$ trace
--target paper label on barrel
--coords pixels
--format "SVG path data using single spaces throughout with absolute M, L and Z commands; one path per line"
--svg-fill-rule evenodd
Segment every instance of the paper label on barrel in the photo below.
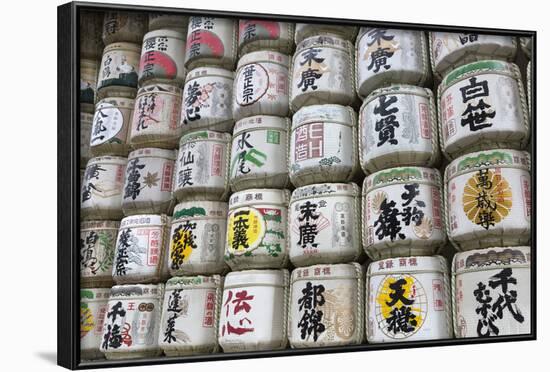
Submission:
M 137 298 L 133 299 L 124 299 L 117 300 L 116 298 L 109 301 L 108 310 L 103 327 L 103 335 L 100 349 L 104 352 L 112 352 L 122 350 L 133 351 L 155 348 L 158 343 L 159 325 L 157 312 L 160 311 L 158 300 Z
M 432 147 L 432 125 L 428 98 L 412 94 L 385 94 L 376 98 L 365 106 L 362 112 L 361 133 L 363 140 L 363 159 L 367 162 L 371 159 L 389 155 L 396 152 L 411 152 L 429 154 L 439 150 Z
M 504 231 L 514 231 L 514 235 L 519 233 L 528 234 L 530 227 L 530 216 L 526 213 L 530 208 L 530 198 L 526 199 L 523 192 L 524 188 L 530 184 L 528 171 L 511 168 L 487 168 L 460 175 L 450 180 L 448 188 L 448 196 L 450 236 L 459 238 L 470 235 L 474 232 L 479 232 L 500 229 Z
M 249 176 L 263 177 L 266 176 L 272 176 L 286 173 L 287 166 L 286 153 L 287 149 L 286 147 L 287 141 L 285 133 L 279 130 L 272 129 L 265 130 L 243 131 L 233 139 L 232 145 L 230 171 L 230 178 Z
M 284 25 L 283 23 L 263 20 L 239 20 L 239 40 L 240 44 L 244 44 L 252 41 L 259 40 L 275 40 L 280 38 L 281 32 L 281 26 Z
M 179 125 L 179 118 L 181 107 L 181 96 L 169 94 L 163 94 L 159 91 L 145 94 L 138 96 L 135 107 L 132 124 L 132 134 L 135 135 L 141 133 L 157 133 L 165 131 L 174 131 Z
M 181 188 L 207 187 L 225 189 L 226 165 L 225 157 L 227 156 L 225 145 L 217 144 L 210 142 L 197 142 L 186 143 L 181 146 L 179 151 L 178 164 L 176 179 L 176 189 Z
M 124 124 L 124 116 L 121 110 L 111 103 L 103 103 L 95 112 L 93 120 L 92 133 L 90 139 L 90 145 L 95 146 L 109 142 L 122 143 L 122 141 L 117 137 L 123 128 Z
M 82 278 L 108 277 L 111 275 L 116 241 L 116 229 L 93 229 L 80 231 L 80 274 Z
M 178 78 L 183 79 L 185 70 L 183 65 L 185 56 L 185 42 L 172 36 L 157 36 L 145 39 L 143 43 L 139 74 L 140 78 L 151 78 L 149 77 L 168 79 L 172 80 Z
M 518 82 L 511 77 L 497 74 L 483 74 L 468 78 L 454 84 L 444 91 L 440 98 L 440 112 L 442 123 L 442 133 L 445 146 L 451 146 L 460 141 L 467 141 L 466 144 L 474 143 L 481 133 L 489 139 L 510 141 L 514 139 L 520 140 L 526 135 L 523 120 L 523 115 L 518 86 Z
M 145 158 L 136 157 L 129 160 L 126 169 L 125 181 L 123 198 L 125 202 L 136 201 L 150 201 L 154 202 L 161 201 L 169 201 L 171 197 L 171 189 L 174 166 L 173 161 L 160 158 L 144 157 Z
M 206 218 L 206 211 L 202 208 L 198 207 L 193 209 L 198 213 L 204 213 L 202 216 L 195 219 L 191 218 L 180 221 L 176 221 L 172 224 L 171 233 L 171 239 L 169 253 L 169 265 L 172 270 L 178 270 L 185 268 L 186 264 L 204 264 L 209 263 L 216 264 L 221 262 L 223 258 L 223 251 L 225 247 L 225 240 L 226 222 L 224 218 Z M 178 217 L 190 209 L 174 212 L 174 220 Z M 201 216 L 201 214 L 195 214 L 195 216 Z
M 224 57 L 231 57 L 234 34 L 234 20 L 230 19 L 207 17 L 202 17 L 192 16 L 189 22 L 189 31 L 187 39 L 187 44 L 186 61 L 201 58 L 216 58 L 220 59 Z
M 138 80 L 138 76 L 137 72 L 139 63 L 139 55 L 140 54 L 121 50 L 114 50 L 104 54 L 101 61 L 99 78 L 98 79 L 98 88 L 111 85 L 133 87 L 137 87 Z
M 113 267 L 113 276 L 154 276 L 158 271 L 163 243 L 162 229 L 158 227 L 145 227 L 141 226 L 137 227 L 127 227 L 121 226 L 118 236 L 115 257 L 115 261 Z
M 215 312 L 217 299 L 215 290 L 199 289 L 190 290 L 180 289 L 174 289 L 166 292 L 163 307 L 163 314 L 161 328 L 161 332 L 159 341 L 162 346 L 166 348 L 188 345 L 200 346 L 203 345 L 215 345 L 216 341 L 215 326 L 217 319 Z
M 188 128 L 193 128 L 221 121 L 228 120 L 232 117 L 231 107 L 232 87 L 232 80 L 228 78 L 213 76 L 206 76 L 188 81 L 184 87 L 184 94 L 182 107 L 181 118 L 183 125 Z
M 291 146 L 290 150 L 291 162 L 291 172 L 295 173 L 302 169 L 312 168 L 321 166 L 326 167 L 335 166 L 342 167 L 349 166 L 351 170 L 353 163 L 353 154 L 352 137 L 352 127 L 337 124 L 318 122 L 301 125 L 292 132 Z
M 377 75 L 382 75 L 388 71 L 406 71 L 419 74 L 417 81 L 424 72 L 423 59 L 424 59 L 421 38 L 421 32 L 390 29 L 373 28 L 369 28 L 359 42 L 358 47 L 358 72 L 359 82 L 361 83 Z
M 530 284 L 530 270 L 526 267 L 494 267 L 457 274 L 455 285 L 456 315 L 457 337 L 486 337 L 504 335 L 526 334 L 531 332 L 530 311 L 531 295 Z M 522 251 L 513 248 L 502 251 L 491 250 L 479 254 L 491 259 L 493 265 L 526 264 L 530 261 Z M 471 256 L 466 261 L 466 268 L 479 266 L 475 263 L 476 257 Z M 483 257 L 476 258 L 481 261 Z
M 365 221 L 367 232 L 367 246 L 376 245 L 380 243 L 389 244 L 397 243 L 401 240 L 411 239 L 416 240 L 434 240 L 439 241 L 444 239 L 440 215 L 440 191 L 437 187 L 415 182 L 392 185 L 373 190 L 366 195 Z

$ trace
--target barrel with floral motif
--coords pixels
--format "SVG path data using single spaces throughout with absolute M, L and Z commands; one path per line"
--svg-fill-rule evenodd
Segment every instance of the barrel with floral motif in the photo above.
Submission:
M 330 104 L 351 105 L 356 101 L 355 84 L 354 53 L 352 44 L 348 41 L 332 35 L 319 35 L 307 38 L 297 45 L 290 70 L 290 109 L 294 112 L 305 106 L 323 104 Z
M 449 73 L 443 80 L 438 89 L 438 97 L 442 151 L 450 158 L 455 158 L 460 155 L 474 151 L 501 148 L 524 149 L 529 139 L 530 130 L 527 103 L 519 69 L 515 64 L 493 60 L 475 62 L 458 68 Z
M 92 156 L 90 149 L 90 139 L 92 131 L 94 115 L 81 110 L 80 117 L 80 167 L 84 168 Z
M 162 303 L 164 296 L 164 284 L 152 285 L 133 284 L 114 286 L 111 290 L 109 298 L 107 312 L 103 326 L 103 333 L 100 348 L 107 359 L 128 359 L 161 356 L 159 345 L 159 335 L 162 311 Z
M 446 260 L 441 256 L 413 256 L 411 257 L 399 257 L 372 262 L 368 267 L 366 285 L 367 289 L 366 310 L 366 318 L 367 342 L 372 343 L 399 342 L 444 339 L 453 338 L 452 319 L 452 313 L 449 272 Z
M 114 155 L 127 156 L 129 149 L 129 145 L 130 129 L 133 115 L 134 105 L 134 99 L 118 97 L 107 97 L 98 102 L 96 105 L 91 133 L 89 140 L 91 153 L 96 156 L 103 155 Z
M 316 265 L 294 269 L 291 276 L 288 329 L 289 340 L 292 348 L 322 347 L 329 346 L 358 345 L 362 343 L 364 338 L 364 268 L 357 263 L 346 264 Z
M 239 59 L 233 87 L 233 118 L 236 120 L 256 115 L 271 115 L 284 117 L 288 115 L 289 106 L 288 70 L 289 60 L 289 56 L 273 51 L 257 51 L 246 54 Z
M 356 115 L 352 108 L 338 105 L 327 105 L 306 106 L 294 114 L 292 121 L 292 128 L 290 140 L 289 165 L 289 175 L 294 186 L 298 187 L 314 183 L 333 182 L 348 182 L 354 179 L 359 169 L 357 137 L 357 122 Z
M 182 89 L 173 85 L 165 84 L 153 84 L 146 85 L 139 89 L 135 102 L 130 134 L 130 143 L 133 148 L 154 147 L 170 149 L 176 148 L 182 133 L 182 127 L 180 123 L 180 118 L 182 98 Z
M 153 148 L 143 148 L 131 152 L 128 157 L 128 163 L 126 168 L 124 190 L 122 201 L 122 208 L 125 215 L 142 214 L 146 213 L 159 214 L 164 214 L 169 213 L 169 209 L 172 202 L 172 187 L 175 164 L 176 151 Z
M 80 288 L 108 287 L 112 286 L 112 269 L 114 257 L 117 236 L 120 225 L 120 221 L 82 221 L 80 229 Z
M 284 349 L 288 343 L 287 336 L 287 309 L 289 286 L 289 274 L 286 269 L 279 270 L 248 270 L 230 273 L 226 276 L 220 312 L 220 318 L 218 330 L 218 341 L 224 352 L 231 352 Z
M 532 333 L 531 316 L 532 293 L 531 284 L 531 248 L 527 246 L 495 247 L 458 253 L 454 257 L 452 267 L 452 286 L 454 325 L 455 334 L 457 338 L 473 337 L 488 337 L 527 334 Z
M 232 270 L 275 268 L 282 268 L 286 267 L 288 260 L 288 206 L 290 195 L 289 190 L 267 189 L 249 189 L 232 194 L 229 201 L 229 211 L 227 219 L 227 234 L 225 250 L 225 259 Z
M 231 136 L 227 133 L 222 133 L 206 130 L 192 132 L 183 136 L 180 141 L 180 145 L 176 162 L 176 173 L 174 177 L 173 192 L 178 201 L 191 200 L 226 200 L 229 193 L 228 171 L 229 165 L 229 156 Z
M 168 243 L 168 235 L 170 218 L 165 215 L 142 214 L 125 217 L 121 221 L 116 244 L 112 273 L 115 284 L 138 283 L 156 283 L 163 279 L 166 261 L 165 256 Z
M 434 255 L 446 242 L 442 205 L 440 173 L 437 169 L 421 167 L 399 167 L 376 172 L 365 178 L 363 185 L 362 211 L 363 215 L 362 231 L 363 247 L 370 258 L 374 260 L 401 256 Z
M 292 194 L 289 209 L 289 229 L 290 243 L 289 252 L 290 260 L 294 266 L 304 266 L 323 263 L 328 264 L 344 263 L 359 260 L 363 255 L 363 250 L 361 242 L 360 191 L 359 187 L 353 183 L 328 183 L 304 186 L 296 189 Z
M 103 25 L 103 15 L 101 12 L 85 10 L 87 11 L 80 11 L 79 23 L 80 31 L 80 43 L 79 47 L 80 51 L 79 53 L 81 60 L 83 59 L 100 60 L 103 49 L 102 33 Z
M 92 59 L 82 59 L 80 61 L 80 106 L 81 112 L 91 113 L 93 114 L 95 103 L 97 84 L 99 61 Z
M 148 20 L 146 15 L 142 13 L 130 12 L 117 12 L 111 11 L 105 13 L 104 17 L 102 38 L 105 45 L 107 45 L 115 42 L 119 42 L 142 43 L 143 36 L 147 29 L 147 24 Z
M 177 31 L 181 33 L 186 34 L 187 33 L 189 17 L 187 16 L 174 14 L 154 13 L 149 13 L 148 31 L 163 29 L 168 29 Z
M 175 206 L 172 219 L 168 256 L 168 268 L 171 276 L 205 274 L 203 275 L 222 274 L 229 269 L 224 260 L 228 204 L 226 202 L 208 201 L 185 201 Z
M 281 22 L 267 20 L 251 19 L 239 19 L 239 25 L 238 46 L 240 55 L 261 50 L 273 50 L 285 54 L 290 54 L 294 46 L 294 33 L 295 27 L 293 23 Z
M 531 222 L 531 192 L 530 155 L 526 152 L 503 149 L 477 152 L 457 158 L 447 166 L 445 173 L 446 227 L 449 238 L 458 250 L 462 251 L 489 247 L 525 245 L 530 244 Z
M 295 43 L 298 44 L 305 39 L 312 36 L 321 35 L 337 35 L 341 38 L 348 40 L 352 42 L 354 41 L 358 33 L 358 27 L 353 26 L 349 26 L 330 24 L 301 23 L 297 23 L 295 27 Z
M 287 188 L 290 184 L 288 173 L 288 143 L 290 120 L 286 118 L 271 116 L 254 116 L 237 121 L 233 134 L 229 175 L 229 181 L 233 191 L 239 191 L 252 188 Z
M 139 72 L 139 84 L 143 85 L 146 83 L 170 83 L 182 87 L 186 73 L 184 65 L 185 53 L 185 34 L 174 30 L 166 29 L 149 31 L 143 38 Z
M 393 85 L 388 87 L 375 90 L 365 99 L 359 113 L 359 155 L 362 169 L 366 173 L 371 173 L 376 171 L 393 167 L 411 165 L 432 167 L 438 164 L 439 158 L 438 127 L 434 97 L 430 89 L 407 85 Z
M 218 131 L 231 133 L 234 123 L 232 111 L 233 84 L 234 72 L 225 69 L 214 67 L 201 67 L 190 71 L 187 76 L 183 92 L 183 99 L 181 111 L 181 121 L 182 131 L 187 132 L 199 129 L 208 129 Z
M 126 166 L 127 158 L 115 156 L 103 156 L 92 158 L 87 164 L 82 181 L 81 192 L 81 206 L 80 210 L 81 218 L 87 220 L 114 220 L 121 219 L 123 215 L 121 202 L 124 182 L 124 173 Z
M 237 56 L 237 20 L 229 18 L 217 18 L 211 17 L 191 16 L 189 20 L 186 48 L 186 57 L 185 64 L 188 69 L 193 69 L 197 67 L 206 65 L 217 66 L 231 70 L 234 69 Z
M 166 356 L 177 356 L 192 355 L 218 352 L 218 346 L 217 339 L 219 314 L 222 292 L 223 279 L 218 275 L 211 276 L 188 276 L 171 278 L 166 284 L 159 338 L 159 344 Z
M 103 323 L 106 317 L 108 310 L 108 301 L 110 293 L 110 288 L 91 288 L 80 290 L 80 356 L 81 360 L 91 360 L 104 358 L 100 350 L 100 345 L 103 339 Z
M 419 86 L 428 86 L 431 80 L 431 69 L 428 50 L 428 44 L 425 34 L 421 31 L 389 29 L 364 27 L 360 29 L 356 44 L 356 81 L 357 92 L 360 97 L 365 97 L 375 89 L 393 84 L 407 84 Z
M 136 94 L 138 83 L 138 73 L 140 57 L 141 45 L 132 43 L 122 42 L 116 42 L 105 47 L 99 69 L 99 74 L 97 80 L 97 98 L 101 99 L 105 97 L 119 97 L 134 98 Z
M 462 65 L 476 61 L 490 59 L 509 61 L 513 60 L 516 54 L 517 44 L 515 37 L 472 33 L 430 32 L 429 37 L 432 68 L 433 73 L 440 78 L 452 70 Z

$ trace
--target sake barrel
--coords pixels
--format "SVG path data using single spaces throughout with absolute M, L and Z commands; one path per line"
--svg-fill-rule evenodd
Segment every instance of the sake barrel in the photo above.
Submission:
M 80 59 L 80 106 L 81 112 L 92 113 L 93 115 L 96 93 L 99 63 L 97 60 L 89 59 Z
M 361 241 L 360 190 L 355 183 L 327 183 L 304 186 L 296 189 L 292 194 L 289 209 L 289 229 L 290 243 L 289 252 L 290 260 L 294 266 L 305 266 L 322 263 L 327 264 L 345 263 L 359 260 L 363 252 Z
M 363 218 L 362 229 L 363 246 L 369 257 L 374 260 L 391 257 L 433 255 L 446 243 L 446 236 L 442 218 L 441 183 L 439 171 L 435 169 L 422 167 L 399 167 L 376 172 L 365 178 L 363 185 L 363 197 L 362 202 Z
M 172 201 L 172 189 L 176 152 L 175 150 L 169 150 L 153 148 L 142 148 L 129 153 L 125 176 L 124 192 L 122 200 L 122 208 L 125 215 L 142 214 L 150 213 L 153 214 L 164 214 L 169 213 L 169 209 Z
M 154 147 L 169 149 L 177 148 L 179 139 L 182 133 L 182 127 L 180 124 L 180 120 L 182 96 L 182 90 L 174 85 L 153 83 L 144 86 L 139 89 L 135 102 L 130 133 L 130 143 L 133 148 Z
M 338 105 L 315 105 L 302 108 L 292 117 L 292 125 L 289 156 L 290 160 L 289 174 L 291 182 L 297 187 L 315 183 L 332 182 L 347 182 L 353 180 L 359 168 L 358 154 L 357 123 L 356 115 L 352 108 Z
M 351 345 L 361 344 L 364 338 L 364 269 L 357 263 L 344 264 L 318 265 L 297 268 L 292 271 L 288 327 L 289 342 L 292 348 L 300 348 Z
M 132 43 L 122 42 L 116 42 L 105 47 L 99 69 L 99 74 L 97 80 L 97 95 L 98 99 L 110 96 L 134 98 L 136 94 L 138 82 L 138 73 L 140 57 L 141 45 Z
M 287 270 L 249 270 L 229 273 L 225 279 L 220 315 L 220 320 L 218 334 L 218 341 L 224 352 L 231 352 L 284 349 L 287 344 L 287 309 L 289 286 L 289 274 Z
M 429 38 L 432 69 L 435 75 L 440 78 L 452 70 L 460 66 L 471 62 L 490 59 L 509 61 L 513 60 L 516 54 L 517 47 L 515 38 L 511 36 L 504 36 L 468 33 L 430 32 Z
M 117 42 L 141 43 L 144 35 L 147 29 L 147 17 L 144 13 L 130 12 L 117 12 L 111 11 L 109 12 L 105 12 L 104 18 L 102 39 L 105 45 Z
M 475 62 L 458 68 L 447 75 L 443 80 L 438 89 L 438 100 L 439 108 L 442 151 L 450 158 L 455 158 L 460 155 L 474 151 L 501 148 L 523 149 L 528 141 L 530 132 L 527 102 L 525 96 L 518 67 L 513 64 L 495 60 Z
M 82 221 L 80 227 L 80 288 L 108 287 L 112 286 L 112 270 L 117 236 L 120 223 L 119 221 Z
M 103 334 L 100 349 L 107 359 L 129 359 L 159 356 L 161 352 L 158 343 L 164 288 L 164 284 L 152 285 L 133 284 L 116 286 L 112 288 L 108 303 L 108 308 L 103 327 Z
M 295 27 L 293 23 L 254 19 L 239 19 L 239 25 L 238 46 L 240 55 L 261 50 L 273 50 L 285 54 L 290 54 L 294 47 L 294 33 Z
M 288 260 L 288 206 L 290 195 L 289 190 L 267 189 L 249 189 L 232 194 L 229 201 L 229 210 L 227 220 L 227 234 L 224 258 L 233 271 L 246 269 L 281 268 L 286 267 Z
M 231 159 L 230 163 L 229 180 L 232 190 L 239 191 L 251 188 L 285 188 L 290 186 L 288 171 L 288 143 L 290 119 L 272 116 L 254 116 L 237 121 L 235 125 L 232 140 Z
M 103 14 L 100 12 L 85 10 L 87 11 L 80 11 L 79 19 L 80 35 L 80 50 L 79 54 L 81 59 L 86 59 L 97 60 L 101 58 L 103 47 L 102 35 L 103 21 Z
M 357 94 L 361 97 L 365 97 L 375 89 L 393 84 L 405 84 L 421 86 L 428 86 L 431 80 L 431 72 L 427 40 L 423 31 L 405 30 L 364 27 L 360 29 L 356 44 L 356 80 Z
M 232 112 L 233 80 L 235 74 L 231 71 L 215 67 L 201 67 L 188 72 L 183 92 L 183 98 L 181 114 L 181 124 L 184 132 L 187 132 L 199 129 L 208 129 L 218 131 L 231 133 L 234 123 Z
M 193 69 L 200 66 L 209 65 L 217 66 L 231 70 L 234 69 L 237 56 L 237 20 L 229 18 L 216 18 L 212 17 L 190 16 L 189 21 L 186 48 L 186 57 L 185 64 L 188 69 Z
M 142 214 L 125 217 L 121 221 L 117 239 L 112 273 L 115 284 L 138 283 L 155 283 L 161 281 L 163 266 L 165 262 L 165 258 L 168 235 L 168 227 L 171 219 L 165 215 Z
M 187 33 L 189 17 L 188 16 L 172 14 L 154 13 L 149 13 L 149 23 L 148 21 L 149 31 L 161 29 L 169 29 L 177 31 L 185 34 Z
M 329 34 L 330 35 L 337 35 L 342 38 L 353 42 L 358 34 L 358 27 L 354 26 L 331 24 L 297 23 L 295 27 L 295 43 L 298 44 L 305 39 L 312 36 Z
M 519 39 L 521 48 L 524 53 L 527 57 L 527 58 L 531 59 L 532 51 L 532 37 L 520 37 Z
M 393 167 L 411 165 L 432 167 L 438 164 L 439 160 L 438 123 L 437 123 L 435 102 L 431 90 L 409 85 L 392 85 L 385 88 L 380 88 L 374 91 L 364 100 L 359 113 L 359 154 L 361 166 L 365 173 L 371 173 L 376 171 Z
M 186 201 L 175 205 L 172 221 L 170 235 L 168 265 L 171 276 L 204 274 L 208 275 L 225 273 L 228 268 L 224 260 L 224 255 L 228 206 L 226 202 L 208 201 Z
M 292 60 L 290 82 L 290 109 L 294 112 L 304 106 L 323 104 L 331 104 L 350 105 L 355 102 L 355 87 L 354 54 L 352 44 L 348 41 L 332 35 L 320 35 L 307 38 L 298 44 Z
M 93 119 L 93 124 L 90 139 L 89 137 L 90 151 L 94 156 L 105 155 L 116 155 L 127 156 L 129 149 L 129 144 L 130 130 L 134 109 L 134 99 L 119 97 L 107 97 L 97 103 Z
M 531 192 L 530 155 L 525 152 L 510 150 L 491 150 L 468 154 L 456 159 L 447 166 L 445 175 L 446 225 L 447 233 L 451 242 L 461 251 L 498 246 L 509 246 L 526 245 L 530 244 L 531 222 Z
M 98 220 L 114 220 L 121 219 L 123 215 L 121 204 L 124 181 L 124 173 L 127 161 L 126 157 L 110 156 L 94 157 L 88 162 L 84 173 L 81 190 L 81 206 L 80 210 L 81 218 L 87 220 L 97 219 Z
M 92 131 L 94 115 L 81 110 L 80 115 L 80 166 L 81 168 L 85 167 L 87 163 L 90 159 L 92 157 L 90 149 L 90 140 Z
M 527 246 L 495 247 L 459 253 L 455 255 L 453 262 L 452 285 L 454 324 L 455 333 L 457 338 L 471 337 L 485 337 L 527 334 L 531 333 L 531 304 L 533 300 L 531 296 L 531 249 Z
M 159 338 L 159 345 L 167 356 L 181 356 L 208 353 L 214 353 L 218 351 L 217 338 L 219 314 L 222 292 L 222 278 L 218 275 L 212 276 L 192 276 L 172 278 L 167 282 L 162 309 L 162 314 Z
M 104 358 L 100 350 L 100 346 L 103 334 L 103 323 L 106 317 L 108 310 L 108 301 L 110 293 L 110 288 L 91 288 L 89 289 L 80 289 L 80 360 L 91 360 Z
M 168 29 L 149 31 L 144 37 L 141 52 L 139 75 L 139 84 L 142 85 L 153 82 L 158 83 L 170 83 L 178 86 L 182 86 L 186 75 L 184 64 L 185 56 L 185 33 L 180 32 Z
M 399 342 L 444 339 L 453 338 L 452 321 L 452 311 L 448 269 L 446 260 L 441 256 L 413 256 L 411 257 L 400 257 L 371 262 L 367 271 L 366 327 L 367 331 L 367 342 L 372 343 Z
M 192 132 L 183 136 L 180 141 L 178 156 L 176 160 L 176 172 L 174 183 L 173 192 L 178 201 L 189 200 L 226 200 L 229 192 L 228 174 L 230 150 L 229 145 L 232 137 L 228 134 L 205 130 Z
M 289 112 L 289 99 L 288 74 L 289 56 L 273 51 L 257 51 L 246 54 L 242 56 L 238 63 L 233 88 L 233 118 L 236 120 L 256 115 L 269 115 L 285 117 Z

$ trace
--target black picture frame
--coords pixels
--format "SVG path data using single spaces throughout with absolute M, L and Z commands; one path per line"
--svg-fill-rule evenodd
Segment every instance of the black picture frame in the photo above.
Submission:
M 537 35 L 536 31 L 471 27 L 348 19 L 328 18 L 257 13 L 223 11 L 83 2 L 71 2 L 59 6 L 57 19 L 58 25 L 58 148 L 58 244 L 57 253 L 58 267 L 57 280 L 58 289 L 57 304 L 58 308 L 57 325 L 57 364 L 70 370 L 96 368 L 196 362 L 283 356 L 290 356 L 424 347 L 477 344 L 516 341 L 537 340 L 536 296 L 537 286 L 537 238 L 536 149 L 537 130 L 536 119 L 536 43 Z M 105 360 L 80 362 L 80 318 L 79 308 L 80 298 L 78 245 L 80 230 L 79 176 L 80 162 L 79 94 L 80 84 L 79 45 L 79 19 L 80 11 L 100 11 L 158 12 L 187 15 L 206 15 L 224 18 L 250 18 L 294 22 L 300 22 L 385 27 L 429 31 L 471 32 L 532 38 L 531 74 L 532 78 L 531 141 L 529 151 L 531 155 L 531 193 L 532 197 L 531 244 L 531 333 L 524 335 L 420 341 L 401 343 L 365 344 L 349 346 L 212 354 L 179 357 L 160 357 L 131 360 Z

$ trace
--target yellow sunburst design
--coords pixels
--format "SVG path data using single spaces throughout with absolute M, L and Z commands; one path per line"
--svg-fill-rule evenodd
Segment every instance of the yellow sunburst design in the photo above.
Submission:
M 227 244 L 228 250 L 231 254 L 240 255 L 253 250 L 259 246 L 266 232 L 266 224 L 263 216 L 257 209 L 249 207 L 246 207 L 237 209 L 230 214 L 228 219 Z
M 391 296 L 395 292 L 389 287 L 399 279 L 403 279 L 407 282 L 401 287 L 404 290 L 403 297 L 410 300 L 414 299 L 413 292 L 413 286 L 415 283 L 415 278 L 411 276 L 394 277 L 390 276 L 385 279 L 383 283 L 379 287 L 376 300 L 380 307 L 380 312 L 383 318 L 387 319 L 392 316 L 391 311 L 396 307 L 405 306 L 400 300 L 392 306 L 387 305 L 393 301 Z M 422 316 L 422 309 L 419 307 L 415 307 L 413 303 L 411 307 L 411 312 L 416 316 L 415 319 L 417 322 L 416 329 L 421 329 L 424 320 Z
M 501 174 L 496 174 L 494 171 L 486 169 L 478 172 L 471 177 L 465 185 L 462 199 L 464 211 L 469 220 L 481 226 L 483 218 L 489 213 L 493 224 L 496 224 L 502 221 L 509 213 L 512 207 L 512 191 L 507 180 L 503 178 Z M 484 227 L 488 228 L 488 224 Z
M 88 307 L 81 307 L 80 310 L 80 337 L 83 338 L 87 333 L 93 329 L 95 324 L 93 315 L 91 309 Z
M 174 234 L 172 238 L 170 245 L 170 257 L 175 261 L 181 260 L 182 261 L 188 261 L 193 251 L 193 246 L 188 243 L 194 240 L 192 237 L 193 230 L 185 230 L 180 234 Z M 184 248 L 178 252 L 176 249 L 179 245 Z M 179 252 L 179 257 L 177 256 Z

